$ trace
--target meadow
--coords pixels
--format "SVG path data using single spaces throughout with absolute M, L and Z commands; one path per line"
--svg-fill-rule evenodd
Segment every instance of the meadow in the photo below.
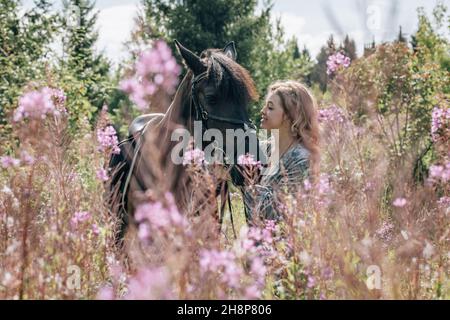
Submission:
M 241 195 L 238 189 L 232 189 L 233 216 L 236 238 L 227 210 L 221 232 L 217 232 L 217 220 L 207 211 L 180 212 L 167 190 L 151 190 L 154 200 L 139 207 L 140 226 L 130 228 L 123 248 L 117 247 L 114 241 L 118 220 L 107 200 L 111 173 L 107 169 L 109 158 L 117 149 L 119 125 L 127 127 L 127 119 L 118 122 L 118 111 L 113 112 L 106 106 L 101 109 L 93 122 L 84 115 L 83 105 L 77 105 L 77 83 L 50 70 L 37 81 L 30 81 L 23 87 L 6 117 L 11 129 L 3 134 L 0 158 L 0 299 L 449 299 L 450 225 L 450 171 L 449 40 L 433 32 L 426 17 L 420 16 L 414 47 L 405 42 L 395 41 L 378 44 L 363 56 L 351 60 L 338 50 L 327 57 L 328 85 L 325 92 L 312 85 L 318 104 L 321 129 L 321 153 L 320 176 L 316 183 L 305 182 L 295 195 L 287 194 L 283 197 L 283 222 L 266 221 L 248 227 L 245 219 Z M 163 64 L 178 54 L 156 45 L 143 51 L 117 85 L 137 107 L 133 114 L 151 111 L 145 108 L 147 99 L 169 102 L 181 74 L 181 68 L 166 63 L 164 68 L 152 68 L 160 61 L 148 57 L 160 54 Z M 212 187 L 216 172 L 196 161 L 187 165 L 196 192 L 192 197 L 201 197 L 203 191 Z M 155 79 L 155 74 L 161 74 L 166 81 L 155 81 L 158 93 L 155 97 L 139 79 Z

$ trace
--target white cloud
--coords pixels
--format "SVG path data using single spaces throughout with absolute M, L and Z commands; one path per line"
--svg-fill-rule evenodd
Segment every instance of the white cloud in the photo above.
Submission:
M 353 30 L 348 33 L 350 39 L 356 40 L 355 41 L 357 52 L 358 55 L 362 55 L 363 53 L 363 48 L 366 40 L 368 39 L 365 39 L 365 35 L 364 31 L 360 30 Z
M 296 35 L 300 49 L 302 50 L 305 44 L 314 59 L 320 51 L 320 48 L 325 45 L 330 35 L 333 34 L 336 44 L 338 44 L 344 40 L 344 38 L 337 35 L 336 30 L 323 28 L 322 30 L 315 30 L 314 26 L 308 25 L 310 23 L 316 24 L 316 21 L 310 21 L 310 17 L 306 18 L 300 15 L 296 15 L 295 13 L 279 11 L 274 11 L 273 22 L 275 22 L 275 18 L 281 18 L 281 23 L 285 31 L 286 39 Z M 361 29 L 354 29 L 347 32 L 350 38 L 355 40 L 358 54 L 362 54 L 365 37 L 364 31 Z
M 99 31 L 99 38 L 97 44 L 97 48 L 100 50 L 105 50 L 105 52 L 112 61 L 116 63 L 126 56 L 126 50 L 123 43 L 130 38 L 131 32 L 134 26 L 134 19 L 137 14 L 137 9 L 136 5 L 119 5 L 100 10 L 98 17 L 97 24 Z
M 304 31 L 307 24 L 307 20 L 302 16 L 291 13 L 281 12 L 275 12 L 272 16 L 272 23 L 275 23 L 276 19 L 281 18 L 281 24 L 285 32 L 285 38 L 288 39 L 292 38 L 294 36 L 297 38 L 300 49 L 302 49 L 306 45 L 312 56 L 315 57 L 318 53 L 321 47 L 326 41 L 328 37 L 333 31 L 324 31 L 320 33 L 315 34 L 307 33 Z
M 315 59 L 319 52 L 322 46 L 326 45 L 328 38 L 332 33 L 334 38 L 336 46 L 337 45 L 344 41 L 344 37 L 339 37 L 331 29 L 314 34 L 308 33 L 302 33 L 297 35 L 299 47 L 301 51 L 305 45 L 310 53 L 312 58 Z M 363 52 L 364 36 L 364 32 L 360 30 L 354 30 L 347 33 L 351 39 L 355 39 L 357 52 L 360 56 Z
M 310 33 L 302 34 L 299 38 L 299 46 L 301 50 L 306 45 L 312 57 L 315 58 L 319 52 L 321 47 L 325 44 L 330 34 L 331 33 L 326 31 L 319 34 L 308 34 Z
M 287 37 L 287 38 L 291 38 L 293 36 L 297 36 L 297 39 L 302 32 L 306 23 L 306 19 L 302 16 L 296 15 L 291 13 L 281 12 L 274 12 L 274 15 L 272 16 L 274 23 L 276 18 L 281 18 L 281 23 L 284 28 L 285 33 Z

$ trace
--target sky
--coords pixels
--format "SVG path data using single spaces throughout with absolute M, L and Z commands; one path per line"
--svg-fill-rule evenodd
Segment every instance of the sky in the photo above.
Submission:
M 377 43 L 383 41 L 389 41 L 396 38 L 401 24 L 403 33 L 408 37 L 415 32 L 417 25 L 417 7 L 424 7 L 427 13 L 431 13 L 438 0 L 275 0 L 272 12 L 274 18 L 280 18 L 287 37 L 296 36 L 300 47 L 306 46 L 314 58 L 318 53 L 321 46 L 325 44 L 330 34 L 333 34 L 338 43 L 347 34 L 356 41 L 358 54 L 362 54 L 364 44 L 369 43 L 374 39 Z M 97 49 L 104 52 L 111 61 L 116 63 L 125 57 L 127 51 L 123 44 L 129 38 L 139 6 L 140 0 L 96 0 L 96 7 L 99 11 L 97 27 L 99 34 Z M 53 0 L 55 10 L 61 9 L 61 0 Z M 31 6 L 33 0 L 23 0 L 22 2 L 25 8 Z M 263 8 L 263 1 L 259 0 L 257 12 Z M 450 0 L 441 0 L 450 10 Z

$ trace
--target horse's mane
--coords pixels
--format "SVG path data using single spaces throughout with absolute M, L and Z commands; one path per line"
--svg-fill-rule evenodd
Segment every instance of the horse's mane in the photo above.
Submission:
M 173 99 L 161 123 L 162 127 L 169 129 L 169 123 L 174 123 L 186 126 L 188 119 L 187 115 L 192 111 L 189 110 L 190 106 L 191 97 L 190 86 L 193 75 L 192 71 L 188 71 L 176 91 Z
M 259 97 L 254 83 L 247 70 L 223 53 L 222 50 L 214 49 L 208 49 L 202 53 L 201 58 L 208 58 L 208 78 L 214 81 L 220 95 L 225 96 L 237 105 L 245 108 L 251 101 L 256 101 Z

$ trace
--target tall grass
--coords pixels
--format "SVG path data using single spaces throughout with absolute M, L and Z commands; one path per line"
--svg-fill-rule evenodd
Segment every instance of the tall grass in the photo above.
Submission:
M 50 104 L 50 110 L 40 108 L 43 100 L 23 100 L 21 104 L 36 105 L 35 111 L 14 122 L 14 138 L 18 146 L 1 159 L 0 184 L 0 299 L 235 299 L 449 299 L 449 186 L 448 123 L 441 124 L 440 138 L 434 141 L 438 155 L 429 177 L 422 182 L 414 178 L 414 157 L 406 156 L 400 166 L 391 160 L 389 133 L 395 129 L 373 117 L 358 122 L 358 111 L 351 108 L 348 92 L 344 86 L 332 96 L 338 106 L 328 108 L 330 101 L 322 101 L 322 174 L 316 186 L 306 183 L 293 194 L 279 194 L 283 201 L 281 222 L 259 221 L 250 227 L 246 225 L 240 193 L 234 189 L 233 203 L 237 234 L 234 239 L 227 214 L 222 230 L 218 230 L 217 202 L 213 196 L 219 172 L 213 167 L 195 162 L 187 167 L 192 182 L 191 207 L 180 213 L 168 191 L 157 187 L 141 195 L 143 201 L 136 211 L 137 226 L 132 225 L 127 235 L 124 248 L 117 248 L 113 240 L 117 225 L 116 216 L 106 202 L 110 172 L 102 171 L 114 147 L 114 139 L 105 136 L 109 123 L 107 112 L 103 111 L 94 129 L 83 123 L 75 134 L 69 134 L 64 101 L 42 92 L 40 97 Z M 448 104 L 441 107 L 448 112 Z

